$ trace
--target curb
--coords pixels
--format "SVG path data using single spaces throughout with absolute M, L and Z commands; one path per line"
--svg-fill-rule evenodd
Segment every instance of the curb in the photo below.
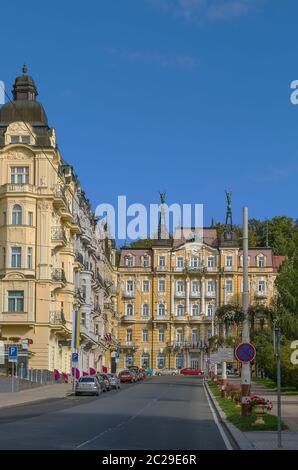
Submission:
M 220 418 L 221 422 L 237 445 L 240 450 L 255 450 L 255 448 L 242 431 L 241 431 L 233 424 L 228 421 L 225 413 L 221 409 L 218 404 L 209 387 L 204 379 L 204 386 L 207 393 Z

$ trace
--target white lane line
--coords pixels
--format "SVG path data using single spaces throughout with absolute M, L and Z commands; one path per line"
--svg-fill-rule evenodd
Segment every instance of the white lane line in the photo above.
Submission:
M 206 397 L 215 422 L 218 428 L 222 438 L 226 446 L 227 450 L 233 450 L 233 447 L 232 447 L 228 438 L 223 428 L 223 427 L 219 421 L 213 406 L 206 390 L 205 385 L 203 385 Z
M 142 408 L 135 414 L 126 420 L 120 423 L 119 423 L 112 428 L 109 428 L 103 431 L 99 434 L 88 440 L 87 440 L 75 447 L 75 449 L 79 449 L 99 439 L 104 435 L 110 432 L 115 430 L 121 426 L 125 426 L 126 425 L 137 417 L 147 408 L 158 401 L 167 391 L 168 390 L 165 390 L 157 397 L 150 401 Z

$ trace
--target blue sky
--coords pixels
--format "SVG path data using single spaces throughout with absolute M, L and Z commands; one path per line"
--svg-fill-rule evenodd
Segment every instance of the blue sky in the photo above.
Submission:
M 53 0 L 49 3 L 29 0 L 25 3 L 15 0 L 1 5 L 1 57 L 0 76 L 10 91 L 13 80 L 25 61 L 38 86 L 40 100 L 46 109 L 51 126 L 56 128 L 59 147 L 65 159 L 73 165 L 94 207 L 101 202 L 115 203 L 117 196 L 126 194 L 129 202 L 153 203 L 157 201 L 159 190 L 167 190 L 168 203 L 204 203 L 205 224 L 209 224 L 212 218 L 224 220 L 225 203 L 224 188 L 232 188 L 234 220 L 240 223 L 242 206 L 248 205 L 251 217 L 262 218 L 284 214 L 297 217 L 298 138 L 298 107 L 290 104 L 290 82 L 298 78 L 297 30 L 298 2 L 294 0 L 97 0 L 64 2 Z

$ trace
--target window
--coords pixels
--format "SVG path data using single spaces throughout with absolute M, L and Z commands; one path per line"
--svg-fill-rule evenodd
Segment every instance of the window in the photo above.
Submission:
M 165 367 L 165 356 L 163 355 L 159 355 L 157 358 L 157 366 L 160 370 L 161 369 Z
M 192 281 L 192 292 L 194 293 L 198 293 L 199 291 L 199 281 Z
M 129 343 L 133 342 L 132 341 L 133 336 L 132 335 L 132 329 L 127 329 L 126 334 L 126 341 Z
M 263 280 L 259 280 L 258 283 L 258 292 L 260 293 L 264 293 L 265 291 L 265 281 Z
M 144 256 L 143 259 L 143 267 L 148 267 L 149 265 L 149 258 L 148 256 Z
M 11 143 L 14 144 L 19 143 L 19 136 L 17 135 L 12 135 L 11 138 Z
M 32 259 L 33 251 L 32 247 L 28 247 L 27 254 L 27 267 L 28 269 L 32 269 Z
M 198 268 L 200 264 L 199 259 L 198 257 L 195 257 L 191 259 L 191 267 L 196 268 Z
M 28 184 L 29 182 L 29 167 L 11 167 L 11 184 Z
M 159 267 L 165 267 L 166 265 L 166 259 L 164 255 L 160 256 L 159 255 L 158 261 Z
M 209 328 L 207 330 L 207 337 L 208 339 L 212 337 L 212 330 L 213 329 Z
M 196 304 L 195 303 L 192 307 L 192 316 L 196 317 L 199 316 L 199 306 Z
M 184 258 L 182 256 L 178 256 L 176 259 L 176 266 L 179 268 L 183 268 L 184 266 Z
M 86 326 L 86 314 L 85 312 L 81 312 L 80 319 L 80 323 L 82 326 Z
M 133 280 L 127 280 L 126 286 L 127 292 L 133 292 Z
M 127 304 L 126 309 L 126 315 L 129 316 L 133 316 L 133 305 L 131 304 Z
M 214 258 L 213 256 L 209 256 L 207 259 L 207 264 L 208 268 L 213 268 L 214 266 Z
M 8 291 L 8 312 L 23 312 L 24 310 L 24 291 Z
M 198 331 L 195 327 L 195 329 L 192 329 L 192 343 L 197 343 L 198 341 Z
M 232 267 L 233 265 L 233 257 L 232 255 L 228 255 L 227 257 L 226 255 L 226 267 Z
M 133 267 L 134 263 L 133 257 L 131 256 L 127 256 L 126 259 L 126 266 L 129 267 Z
M 13 206 L 12 213 L 12 225 L 21 225 L 22 223 L 22 208 L 20 205 L 16 204 Z
M 207 307 L 207 315 L 208 317 L 212 317 L 213 315 L 213 305 L 211 304 L 210 303 Z
M 27 218 L 28 224 L 29 226 L 33 226 L 33 212 L 29 211 L 28 213 L 28 217 Z
M 214 291 L 214 281 L 212 280 L 208 280 L 207 285 L 207 292 L 209 293 L 213 293 Z
M 178 330 L 177 328 L 176 335 L 176 339 L 177 343 L 182 343 L 183 341 L 183 330 L 179 328 Z
M 7 221 L 6 212 L 5 210 L 3 213 L 3 225 L 6 225 Z
M 143 329 L 142 334 L 142 341 L 144 342 L 148 342 L 149 340 L 149 333 L 148 329 Z
M 161 317 L 165 316 L 165 306 L 162 302 L 160 305 L 159 303 L 158 310 L 158 316 L 162 316 Z
M 177 281 L 176 285 L 177 291 L 177 292 L 182 293 L 184 293 L 184 281 Z
M 143 353 L 141 359 L 141 367 L 143 368 L 147 368 L 149 365 L 149 354 L 147 353 Z
M 264 268 L 265 266 L 265 257 L 263 256 L 259 256 L 258 259 L 258 267 L 260 268 Z
M 158 341 L 160 342 L 164 342 L 164 330 L 163 328 L 159 328 L 158 331 Z
M 149 292 L 149 280 L 143 280 L 143 292 Z
M 159 279 L 158 286 L 158 291 L 164 293 L 165 291 L 165 279 Z
M 226 293 L 232 293 L 233 291 L 233 284 L 232 280 L 226 280 L 225 286 L 226 290 Z
M 11 250 L 11 267 L 14 268 L 21 268 L 21 247 L 12 247 Z
M 134 366 L 133 365 L 133 356 L 129 355 L 126 355 L 125 360 L 126 367 Z
M 148 317 L 149 315 L 149 305 L 148 303 L 144 303 L 142 309 L 142 314 L 144 317 Z
M 183 317 L 184 315 L 184 306 L 179 304 L 177 307 L 177 316 L 179 317 Z
M 176 368 L 178 369 L 182 369 L 184 366 L 184 358 L 182 354 L 177 354 L 176 357 Z
M 22 136 L 21 137 L 21 142 L 25 144 L 30 144 L 30 136 L 26 135 Z
M 95 324 L 95 334 L 98 335 L 99 333 L 99 325 L 97 324 Z

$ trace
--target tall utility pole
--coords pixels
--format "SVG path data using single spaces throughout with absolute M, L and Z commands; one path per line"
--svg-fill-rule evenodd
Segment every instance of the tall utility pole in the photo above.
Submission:
M 277 364 L 277 400 L 278 422 L 278 430 L 277 428 L 278 434 L 277 433 L 278 442 L 278 448 L 282 448 L 282 437 L 281 414 L 281 368 L 280 345 L 280 328 L 278 320 L 275 324 L 274 331 L 274 347 Z
M 248 316 L 249 300 L 249 294 L 248 271 L 248 209 L 246 206 L 243 210 L 243 310 L 244 314 L 242 334 L 242 343 L 250 343 L 249 320 Z M 251 369 L 249 361 L 248 363 L 242 363 L 241 380 L 242 411 L 242 416 L 249 416 L 250 412 L 250 400 L 251 378 Z

